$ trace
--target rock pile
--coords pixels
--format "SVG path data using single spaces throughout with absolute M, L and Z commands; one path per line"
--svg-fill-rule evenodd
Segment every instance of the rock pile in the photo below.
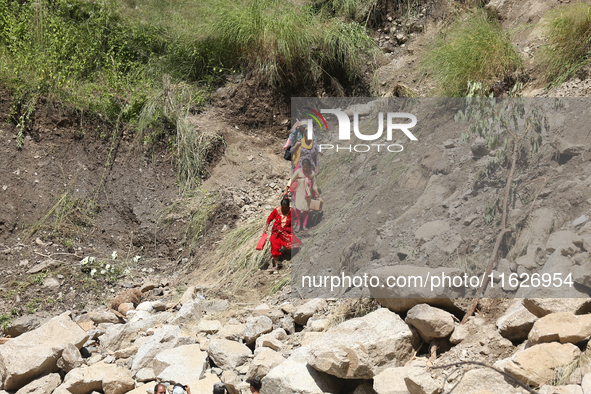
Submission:
M 397 393 L 443 393 L 455 386 L 454 393 L 525 393 L 524 389 L 489 368 L 473 367 L 461 374 L 445 364 L 469 360 L 492 364 L 526 384 L 543 388 L 540 392 L 580 392 L 591 383 L 591 370 L 581 364 L 564 387 L 549 387 L 561 366 L 570 365 L 581 356 L 580 342 L 591 338 L 591 315 L 578 315 L 573 312 L 548 313 L 539 319 L 531 310 L 553 308 L 552 301 L 532 303 L 517 299 L 495 325 L 481 317 L 472 317 L 466 325 L 459 325 L 457 317 L 445 309 L 423 303 L 397 305 L 397 314 L 386 307 L 379 307 L 363 316 L 336 324 L 335 312 L 344 301 L 317 299 L 260 305 L 254 309 L 245 310 L 223 324 L 207 312 L 206 302 L 195 295 L 195 288 L 189 288 L 179 303 L 170 303 L 164 311 L 160 301 L 138 303 L 121 318 L 111 311 L 97 311 L 72 318 L 71 313 L 65 313 L 0 345 L 0 393 L 37 394 L 89 394 L 95 392 L 110 394 L 149 394 L 157 381 L 169 386 L 178 383 L 189 384 L 193 392 L 210 392 L 214 383 L 223 381 L 231 394 L 249 393 L 249 386 L 245 381 L 259 375 L 263 380 L 263 393 L 335 393 L 344 392 L 390 394 Z M 516 348 L 511 341 L 526 341 Z

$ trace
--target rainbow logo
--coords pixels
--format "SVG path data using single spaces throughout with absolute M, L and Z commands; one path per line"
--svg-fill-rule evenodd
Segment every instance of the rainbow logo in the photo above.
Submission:
M 320 126 L 321 130 L 325 130 L 328 131 L 328 127 L 326 122 L 323 116 L 317 111 L 311 108 L 307 107 L 303 107 L 304 110 L 311 111 L 309 112 L 303 112 L 307 115 L 308 115 L 314 119 L 319 126 Z

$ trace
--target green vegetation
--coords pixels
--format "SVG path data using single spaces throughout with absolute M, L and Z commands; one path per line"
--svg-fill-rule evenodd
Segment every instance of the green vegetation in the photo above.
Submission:
M 209 92 L 222 82 L 225 75 L 238 72 L 249 75 L 258 74 L 265 82 L 282 86 L 288 90 L 301 89 L 303 83 L 329 83 L 337 87 L 358 82 L 365 71 L 367 57 L 373 55 L 376 48 L 364 26 L 355 21 L 344 21 L 305 4 L 275 0 L 240 0 L 236 2 L 193 0 L 163 1 L 153 0 L 38 0 L 31 2 L 0 0 L 0 85 L 8 88 L 13 100 L 10 119 L 19 128 L 17 146 L 22 147 L 26 131 L 32 123 L 41 101 L 52 109 L 72 111 L 94 126 L 101 137 L 110 138 L 113 149 L 122 129 L 138 130 L 139 140 L 148 145 L 164 139 L 176 154 L 181 186 L 192 190 L 206 174 L 205 165 L 225 147 L 221 135 L 198 131 L 188 118 L 205 103 Z M 65 193 L 48 215 L 28 233 L 33 234 L 53 216 L 53 227 L 60 231 L 68 226 L 70 212 L 75 212 L 84 223 L 92 219 L 92 201 L 77 201 Z M 376 0 L 356 0 L 364 10 L 371 8 Z M 88 131 L 81 125 L 81 137 Z
M 522 67 L 522 63 L 508 36 L 501 28 L 498 21 L 482 10 L 477 10 L 469 15 L 466 19 L 457 21 L 447 31 L 434 41 L 430 48 L 425 52 L 421 65 L 426 72 L 432 74 L 438 84 L 438 93 L 447 96 L 465 96 L 468 92 L 468 82 L 481 82 L 484 91 L 490 90 L 494 83 L 504 78 Z
M 553 86 L 558 85 L 570 78 L 579 70 L 591 62 L 591 6 L 583 3 L 576 3 L 551 11 L 546 28 L 548 42 L 542 52 L 542 59 L 546 79 Z
M 290 2 L 278 0 L 254 0 L 244 4 L 236 3 L 224 12 L 220 11 L 221 17 L 213 23 L 213 35 L 219 47 L 223 49 L 222 58 L 228 59 L 230 68 L 241 66 L 248 71 L 258 71 L 272 83 L 294 84 L 296 86 L 302 82 L 316 80 L 325 74 L 329 76 L 344 75 L 347 80 L 354 80 L 360 76 L 364 66 L 364 56 L 371 55 L 375 47 L 372 39 L 368 36 L 364 27 L 356 22 L 345 23 L 339 19 L 325 18 L 322 13 L 314 13 L 310 7 L 299 7 Z
M 40 273 L 32 275 L 29 276 L 29 282 L 32 284 L 42 284 L 47 274 L 43 272 Z
M 10 327 L 13 317 L 18 315 L 17 309 L 13 308 L 12 308 L 10 312 L 11 313 L 6 313 L 0 314 L 0 330 L 4 330 Z
M 366 24 L 369 19 L 376 10 L 377 6 L 378 0 L 326 0 L 322 1 L 318 1 L 315 6 L 330 14 L 341 16 L 351 20 Z
M 206 165 L 218 154 L 222 152 L 225 146 L 225 142 L 222 136 L 214 132 L 205 131 L 201 132 L 190 122 L 189 117 L 191 108 L 199 104 L 200 97 L 195 97 L 191 88 L 186 83 L 172 84 L 169 76 L 165 75 L 163 79 L 163 90 L 156 93 L 147 100 L 141 112 L 139 120 L 140 137 L 147 145 L 164 136 L 166 128 L 175 129 L 171 138 L 174 143 L 176 154 L 179 181 L 188 189 L 193 189 L 198 186 L 200 180 L 207 175 Z M 162 127 L 155 127 L 164 120 L 166 124 Z

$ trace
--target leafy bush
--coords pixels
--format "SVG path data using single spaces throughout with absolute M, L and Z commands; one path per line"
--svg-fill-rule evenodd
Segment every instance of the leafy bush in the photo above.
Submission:
M 578 3 L 550 11 L 549 20 L 545 27 L 549 41 L 542 51 L 542 60 L 547 81 L 553 85 L 558 85 L 570 78 L 580 69 L 590 63 L 591 47 L 591 6 L 582 3 Z
M 468 90 L 468 82 L 473 81 L 482 83 L 484 90 L 489 90 L 496 81 L 501 80 L 509 74 L 522 67 L 522 62 L 518 54 L 512 45 L 507 34 L 502 30 L 497 20 L 491 17 L 485 11 L 479 10 L 470 15 L 467 19 L 456 22 L 446 32 L 436 39 L 425 53 L 420 65 L 437 80 L 439 93 L 448 96 L 465 96 Z

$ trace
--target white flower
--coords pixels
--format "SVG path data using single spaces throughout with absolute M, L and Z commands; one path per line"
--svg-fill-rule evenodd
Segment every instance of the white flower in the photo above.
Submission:
M 138 255 L 134 257 L 132 261 L 134 262 L 132 263 L 138 263 L 140 261 L 141 257 L 141 256 Z
M 96 258 L 87 256 L 88 257 L 86 257 L 80 261 L 80 265 L 82 266 L 84 265 L 91 264 L 96 260 L 94 259 Z
M 94 277 L 95 273 L 96 275 L 97 269 L 93 268 L 90 273 L 91 277 Z
M 117 251 L 113 251 L 112 255 L 111 256 L 112 260 L 116 260 L 118 256 Z

